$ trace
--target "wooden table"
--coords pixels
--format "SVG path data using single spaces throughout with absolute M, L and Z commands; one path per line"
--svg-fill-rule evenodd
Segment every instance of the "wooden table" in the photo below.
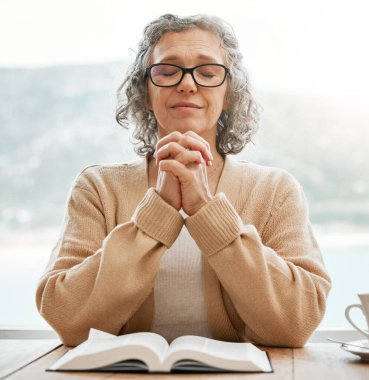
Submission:
M 369 363 L 361 361 L 360 358 L 340 349 L 339 345 L 328 343 L 311 343 L 301 349 L 273 348 L 268 349 L 275 373 L 249 374 L 186 374 L 168 375 L 158 374 L 154 375 L 144 374 L 104 373 L 80 373 L 44 372 L 48 367 L 65 353 L 68 349 L 55 340 L 0 340 L 0 377 L 12 380 L 26 380 L 107 379 L 161 379 L 170 380 L 201 379 L 205 380 L 214 379 L 224 380 L 255 379 L 259 380 L 270 379 L 290 380 L 294 379 L 319 380 L 334 379 L 351 380 L 362 379 L 369 380 Z

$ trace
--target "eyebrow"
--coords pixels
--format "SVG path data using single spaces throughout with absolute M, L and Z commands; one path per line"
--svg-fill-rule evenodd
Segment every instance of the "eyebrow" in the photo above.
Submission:
M 202 54 L 196 56 L 196 60 L 197 59 L 209 62 L 210 63 L 219 63 L 214 57 Z M 169 56 L 164 56 L 162 59 L 161 58 L 159 63 L 162 63 L 170 61 L 181 61 L 182 58 L 176 55 L 171 55 Z

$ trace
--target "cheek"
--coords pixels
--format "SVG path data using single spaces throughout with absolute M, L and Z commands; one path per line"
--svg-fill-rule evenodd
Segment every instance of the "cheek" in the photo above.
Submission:
M 149 92 L 148 90 L 149 98 L 149 104 L 150 110 L 154 112 L 156 114 L 162 113 L 165 109 L 166 99 L 167 97 L 165 91 L 163 91 L 163 89 L 158 87 L 152 88 L 149 85 Z
M 152 105 L 152 98 L 153 100 L 152 92 L 150 88 L 150 86 L 148 86 L 147 93 L 146 105 L 148 109 L 152 111 L 153 106 Z
M 210 102 L 211 106 L 212 113 L 219 115 L 225 107 L 225 95 L 223 94 L 218 94 L 218 95 L 213 97 Z
M 157 106 L 158 96 L 159 96 L 158 91 L 159 88 L 155 87 L 150 82 L 148 85 L 148 104 L 150 108 L 151 111 L 154 111 Z

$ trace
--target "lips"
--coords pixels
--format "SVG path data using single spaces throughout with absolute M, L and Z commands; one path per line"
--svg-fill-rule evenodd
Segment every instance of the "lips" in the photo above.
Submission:
M 201 109 L 202 107 L 194 103 L 190 102 L 177 102 L 179 103 L 175 103 L 171 108 L 192 108 Z

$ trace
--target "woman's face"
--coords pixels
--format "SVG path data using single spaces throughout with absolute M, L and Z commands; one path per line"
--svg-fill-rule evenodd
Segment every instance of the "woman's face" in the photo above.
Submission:
M 220 87 L 207 88 L 199 86 L 195 83 L 191 75 L 187 73 L 179 84 L 173 87 L 157 87 L 148 79 L 149 107 L 154 113 L 157 120 L 159 138 L 174 131 L 184 132 L 192 130 L 209 141 L 215 138 L 217 122 L 221 113 L 225 108 L 225 98 L 227 86 L 227 79 Z M 188 68 L 207 63 L 216 63 L 226 65 L 225 55 L 218 38 L 211 32 L 199 29 L 192 29 L 178 33 L 170 32 L 163 35 L 154 48 L 150 63 L 169 63 Z

